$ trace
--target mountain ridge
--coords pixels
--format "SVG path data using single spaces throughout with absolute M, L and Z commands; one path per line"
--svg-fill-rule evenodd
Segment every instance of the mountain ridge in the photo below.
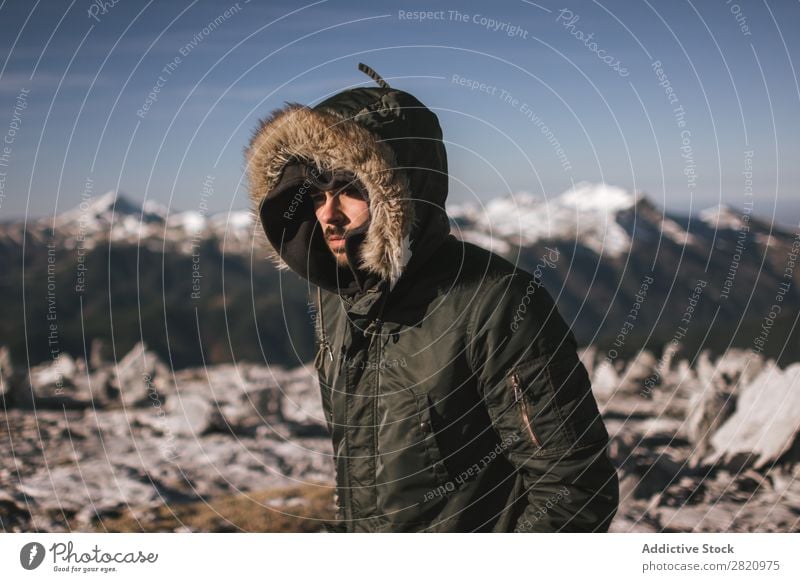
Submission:
M 267 261 L 261 231 L 249 210 L 208 214 L 195 210 L 175 212 L 149 200 L 141 204 L 113 191 L 49 219 L 0 225 L 0 265 L 8 275 L 0 293 L 11 314 L 0 326 L 16 360 L 29 352 L 33 362 L 48 358 L 46 298 L 53 284 L 62 347 L 76 356 L 84 349 L 83 334 L 123 344 L 117 350 L 129 349 L 142 338 L 165 359 L 177 367 L 229 361 L 238 357 L 295 365 L 310 358 L 313 347 L 313 318 L 310 314 L 311 289 L 292 272 L 279 272 Z M 706 209 L 690 217 L 662 211 L 648 196 L 605 184 L 583 183 L 549 200 L 526 192 L 481 202 L 449 204 L 452 234 L 496 252 L 529 272 L 539 275 L 581 344 L 611 350 L 645 280 L 653 279 L 631 332 L 625 334 L 624 349 L 633 352 L 647 345 L 658 353 L 676 334 L 674 315 L 684 313 L 691 290 L 704 281 L 703 296 L 694 309 L 693 327 L 683 342 L 684 346 L 751 347 L 783 281 L 795 236 L 750 214 L 728 206 Z M 798 340 L 792 317 L 797 311 L 800 271 L 795 270 L 781 317 L 770 340 L 777 358 L 782 344 Z M 559 260 L 543 269 L 541 258 L 558 249 Z M 88 281 L 83 294 L 75 291 L 79 268 Z

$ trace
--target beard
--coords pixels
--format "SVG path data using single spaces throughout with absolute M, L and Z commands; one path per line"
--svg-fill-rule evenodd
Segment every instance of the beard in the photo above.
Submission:
M 326 226 L 323 232 L 323 237 L 337 264 L 341 268 L 346 268 L 349 263 L 346 251 L 346 244 L 338 244 L 335 246 L 331 246 L 331 237 L 348 237 L 355 234 L 366 233 L 368 229 L 370 220 L 357 227 L 349 229 L 345 227 L 330 225 Z
M 331 237 L 345 237 L 347 233 L 347 228 L 331 226 L 329 224 L 326 228 L 323 234 L 326 243 L 330 251 L 331 251 L 338 266 L 342 267 L 346 267 L 348 263 L 345 246 L 345 244 L 341 244 L 334 247 L 331 244 Z

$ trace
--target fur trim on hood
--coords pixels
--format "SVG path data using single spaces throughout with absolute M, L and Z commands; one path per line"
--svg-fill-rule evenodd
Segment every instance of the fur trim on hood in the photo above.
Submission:
M 285 107 L 273 111 L 257 128 L 246 151 L 247 170 L 251 203 L 266 232 L 269 258 L 281 269 L 290 268 L 314 282 L 316 271 L 320 270 L 321 259 L 310 260 L 309 254 L 319 251 L 320 229 L 310 207 L 292 214 L 285 211 L 294 194 L 295 204 L 302 206 L 305 189 L 298 195 L 300 179 L 286 169 L 293 164 L 302 164 L 326 173 L 349 172 L 368 193 L 371 219 L 358 251 L 358 268 L 388 281 L 393 288 L 416 253 L 428 220 L 434 213 L 428 206 L 439 208 L 443 217 L 447 185 L 446 157 L 437 117 L 412 96 L 399 90 L 380 87 L 354 89 L 335 95 L 314 108 L 297 103 L 287 103 Z M 431 170 L 438 175 L 432 178 L 422 175 Z M 443 232 L 440 216 L 437 230 Z
M 410 258 L 410 238 L 414 217 L 414 208 L 406 174 L 395 170 L 396 163 L 393 151 L 384 143 L 379 142 L 377 136 L 356 122 L 326 111 L 317 111 L 299 104 L 293 103 L 275 113 L 261 124 L 247 152 L 251 200 L 258 216 L 262 202 L 279 182 L 284 166 L 293 159 L 312 164 L 323 171 L 350 170 L 368 191 L 371 218 L 366 237 L 361 248 L 361 268 L 389 280 L 393 285 L 400 277 Z M 270 257 L 281 269 L 289 268 L 278 250 L 270 244 Z

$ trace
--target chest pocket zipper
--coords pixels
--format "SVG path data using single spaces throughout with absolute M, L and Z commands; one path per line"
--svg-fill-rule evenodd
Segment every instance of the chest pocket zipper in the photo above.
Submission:
M 520 378 L 518 373 L 513 373 L 511 376 L 511 383 L 513 388 L 515 401 L 520 408 L 523 423 L 528 434 L 534 444 L 537 448 L 541 448 L 541 443 L 533 428 L 530 418 L 527 405 L 527 400 L 521 389 Z

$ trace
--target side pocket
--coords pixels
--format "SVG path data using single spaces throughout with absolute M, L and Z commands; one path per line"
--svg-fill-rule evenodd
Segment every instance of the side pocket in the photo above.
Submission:
M 550 369 L 552 356 L 543 356 L 519 364 L 510 370 L 506 377 L 506 384 L 513 406 L 507 411 L 513 421 L 516 432 L 534 448 L 533 456 L 538 457 L 560 454 L 569 449 L 572 439 L 566 428 L 551 385 Z
M 517 430 L 535 448 L 534 457 L 557 456 L 591 446 L 609 438 L 591 390 L 591 383 L 586 371 L 576 354 L 567 351 L 563 351 L 522 362 L 510 370 L 506 377 L 506 384 L 513 402 L 512 415 L 516 420 Z
M 509 376 L 514 394 L 514 399 L 516 404 L 519 408 L 522 418 L 523 424 L 533 444 L 539 449 L 541 448 L 541 442 L 539 438 L 536 434 L 528 411 L 528 402 L 523 392 L 521 384 L 521 379 L 518 372 L 514 372 Z

